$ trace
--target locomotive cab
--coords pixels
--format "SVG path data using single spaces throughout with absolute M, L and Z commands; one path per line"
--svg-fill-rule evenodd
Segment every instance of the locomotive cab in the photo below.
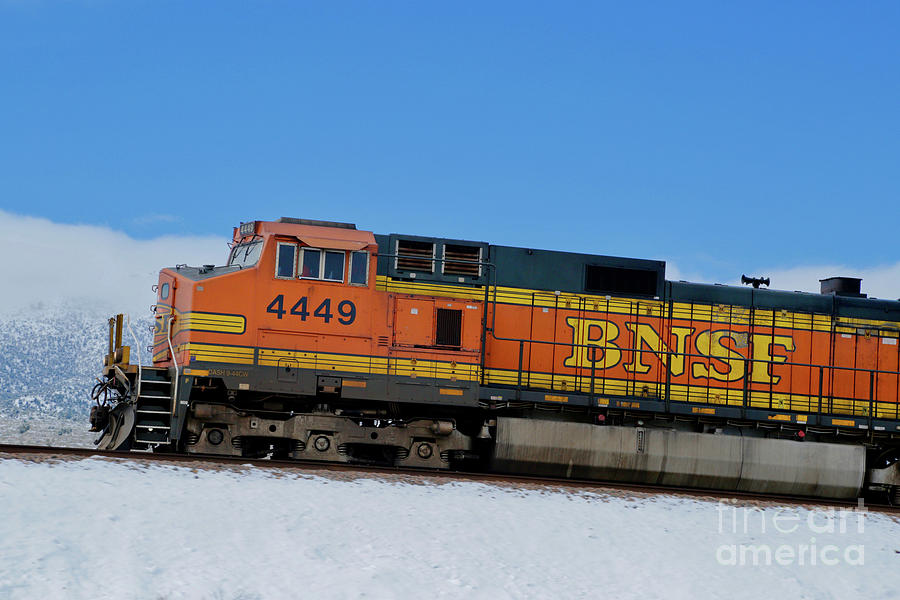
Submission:
M 366 295 L 359 292 L 372 290 L 374 279 L 368 272 L 377 248 L 372 233 L 357 231 L 353 225 L 283 218 L 275 222 L 246 222 L 234 229 L 232 244 L 226 265 L 194 267 L 182 265 L 161 270 L 157 287 L 158 301 L 154 308 L 156 322 L 152 360 L 156 366 L 188 365 L 195 362 L 213 362 L 225 352 L 219 345 L 238 346 L 248 336 L 271 340 L 275 332 L 301 330 L 307 334 L 325 333 L 314 319 L 322 316 L 325 326 L 335 322 L 345 326 L 351 326 L 357 318 L 357 307 Z M 341 298 L 326 298 L 310 306 L 320 294 L 297 294 L 330 287 L 340 288 Z M 252 352 L 233 350 L 244 357 L 245 364 L 252 361 Z

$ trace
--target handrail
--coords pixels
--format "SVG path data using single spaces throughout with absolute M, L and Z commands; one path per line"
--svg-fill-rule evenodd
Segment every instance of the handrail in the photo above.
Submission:
M 644 353 L 648 352 L 659 356 L 666 355 L 674 355 L 726 361 L 747 360 L 785 366 L 810 367 L 820 367 L 852 371 L 873 372 L 880 374 L 900 375 L 900 371 L 894 371 L 862 368 L 856 367 L 844 367 L 833 365 L 810 363 L 786 362 L 746 358 L 721 357 L 689 352 L 668 351 L 638 348 L 630 348 L 613 345 L 587 344 L 578 344 L 567 342 L 557 342 L 546 340 L 519 338 L 512 338 L 498 337 L 491 331 L 491 337 L 498 341 L 521 342 L 527 343 L 563 346 L 570 348 L 595 348 L 599 350 L 615 350 L 625 353 Z M 587 364 L 580 368 L 588 368 Z
M 130 324 L 130 316 L 127 312 L 125 316 L 126 321 L 126 325 L 133 339 L 138 356 L 138 373 L 136 390 L 135 395 L 135 402 L 141 393 L 142 369 L 142 356 L 140 348 L 140 344 Z
M 751 388 L 755 384 L 750 379 L 753 366 L 759 364 L 816 369 L 820 372 L 818 397 L 814 394 L 808 394 L 810 401 L 809 413 L 815 408 L 814 402 L 818 401 L 818 406 L 822 407 L 824 372 L 828 369 L 832 382 L 837 372 L 869 373 L 869 398 L 842 398 L 828 397 L 828 410 L 824 413 L 819 407 L 818 414 L 841 414 L 855 415 L 853 408 L 855 402 L 868 402 L 869 406 L 866 416 L 870 422 L 881 407 L 893 406 L 900 419 L 900 396 L 897 401 L 880 401 L 875 399 L 877 375 L 900 377 L 900 371 L 894 371 L 844 366 L 757 359 L 750 357 L 733 358 L 711 356 L 697 353 L 621 347 L 614 345 L 584 344 L 520 338 L 504 338 L 496 336 L 491 330 L 491 337 L 497 341 L 519 342 L 519 367 L 516 371 L 516 382 L 517 396 L 521 395 L 522 366 L 525 343 L 567 347 L 573 349 L 579 348 L 590 349 L 593 360 L 588 359 L 588 363 L 578 367 L 568 367 L 575 370 L 578 378 L 577 370 L 591 368 L 591 398 L 595 395 L 594 385 L 597 350 L 614 350 L 626 354 L 641 356 L 648 352 L 658 357 L 663 367 L 669 364 L 669 359 L 673 356 L 700 358 L 705 360 L 740 361 L 744 364 L 744 376 L 731 382 L 722 382 L 723 384 L 736 383 L 743 380 L 743 394 L 742 407 L 747 409 L 749 394 L 762 390 Z M 756 385 L 768 386 L 770 396 L 775 393 L 793 394 L 791 390 L 776 392 L 774 383 L 756 382 Z M 835 404 L 851 403 L 849 410 L 834 412 Z M 736 389 L 725 386 L 716 389 Z M 660 385 L 661 382 L 646 381 Z M 669 400 L 667 393 L 665 400 Z
M 751 357 L 732 358 L 711 356 L 695 353 L 623 347 L 614 345 L 579 344 L 523 338 L 496 336 L 496 325 L 498 301 L 498 277 L 496 264 L 490 261 L 470 261 L 488 269 L 487 281 L 484 287 L 484 308 L 481 351 L 481 381 L 484 385 L 485 369 L 485 354 L 488 334 L 496 341 L 519 342 L 519 363 L 515 385 L 517 397 L 521 397 L 522 386 L 524 344 L 545 344 L 553 346 L 564 346 L 571 349 L 582 348 L 590 349 L 591 397 L 595 394 L 594 386 L 597 350 L 615 350 L 641 360 L 644 353 L 649 352 L 658 357 L 667 373 L 665 402 L 669 402 L 669 387 L 670 359 L 675 356 L 713 360 L 742 360 L 745 367 L 745 375 L 737 381 L 743 380 L 743 408 L 747 408 L 747 400 L 754 391 L 750 374 L 754 365 L 762 364 L 815 369 L 819 370 L 818 413 L 822 414 L 823 386 L 825 369 L 827 368 L 832 385 L 837 372 L 869 372 L 869 398 L 840 398 L 828 397 L 829 414 L 833 412 L 835 400 L 851 403 L 850 415 L 854 415 L 853 408 L 855 402 L 869 402 L 868 416 L 870 421 L 879 408 L 885 405 L 893 405 L 900 419 L 900 396 L 896 402 L 875 400 L 877 376 L 882 375 L 900 377 L 900 371 L 893 371 L 855 367 L 758 359 Z M 544 291 L 548 295 L 554 295 L 558 298 L 563 294 L 577 297 L 579 305 L 587 299 L 576 292 Z M 773 396 L 776 392 L 772 381 L 767 384 L 758 381 L 755 385 L 768 385 L 771 405 Z M 409 255 L 398 253 L 377 254 L 376 258 L 393 258 Z M 428 260 L 435 265 L 444 259 L 435 256 Z M 587 369 L 588 365 L 575 367 L 577 381 L 579 369 Z M 812 403 L 816 396 L 809 393 L 811 413 L 813 408 Z M 487 314 L 488 310 L 492 311 L 489 328 Z M 557 373 L 555 365 L 551 373 L 551 380 Z M 782 393 L 790 395 L 791 389 Z M 710 389 L 733 389 L 726 387 Z M 661 383 L 650 381 L 646 383 Z
M 177 404 L 178 390 L 178 385 L 180 377 L 180 371 L 176 355 L 173 347 L 171 334 L 173 322 L 176 320 L 174 315 L 168 319 L 167 336 L 168 345 L 172 357 L 172 361 L 175 368 L 175 374 L 174 383 L 172 387 L 171 396 L 172 403 L 171 414 L 174 416 Z

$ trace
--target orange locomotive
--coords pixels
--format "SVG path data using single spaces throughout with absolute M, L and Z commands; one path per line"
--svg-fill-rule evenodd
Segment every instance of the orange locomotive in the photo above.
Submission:
M 663 262 L 496 246 L 485 243 L 401 235 L 377 236 L 346 224 L 283 218 L 275 222 L 249 222 L 235 229 L 228 265 L 162 269 L 158 284 L 152 366 L 130 365 L 128 349 L 121 346 L 121 326 L 112 329 L 103 390 L 117 401 L 97 408 L 92 418 L 103 448 L 130 447 L 251 456 L 270 454 L 317 460 L 375 461 L 440 468 L 457 466 L 832 497 L 851 496 L 866 488 L 898 495 L 900 446 L 900 302 L 864 298 L 857 280 L 824 280 L 822 295 L 666 281 Z

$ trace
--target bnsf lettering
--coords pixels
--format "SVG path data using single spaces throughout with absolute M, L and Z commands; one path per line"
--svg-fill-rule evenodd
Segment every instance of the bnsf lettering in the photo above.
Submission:
M 782 377 L 771 373 L 771 365 L 786 363 L 788 353 L 796 350 L 792 336 L 765 334 L 752 334 L 723 330 L 697 330 L 692 327 L 673 326 L 670 331 L 671 338 L 667 343 L 650 324 L 630 322 L 624 324 L 634 341 L 634 348 L 642 351 L 634 353 L 629 345 L 623 346 L 621 328 L 613 321 L 568 317 L 565 324 L 572 329 L 573 353 L 564 360 L 563 366 L 577 368 L 609 369 L 620 365 L 625 350 L 631 356 L 630 361 L 623 364 L 625 371 L 646 375 L 652 369 L 654 360 L 665 367 L 668 355 L 668 367 L 672 376 L 684 375 L 689 361 L 691 378 L 730 382 L 742 380 L 747 374 L 747 360 L 752 358 L 750 382 L 763 384 L 778 384 Z M 750 347 L 750 352 L 745 355 L 741 349 Z M 705 361 L 701 356 L 716 360 Z
M 310 316 L 307 297 L 302 297 L 293 304 L 289 311 L 285 311 L 285 295 L 279 294 L 266 306 L 266 312 L 277 315 L 277 319 L 281 319 L 287 314 L 299 317 L 301 321 L 306 321 Z M 342 300 L 337 305 L 337 321 L 343 325 L 350 325 L 356 320 L 356 306 L 351 300 Z M 336 316 L 331 309 L 332 299 L 327 297 L 312 312 L 311 317 L 320 318 L 327 324 Z

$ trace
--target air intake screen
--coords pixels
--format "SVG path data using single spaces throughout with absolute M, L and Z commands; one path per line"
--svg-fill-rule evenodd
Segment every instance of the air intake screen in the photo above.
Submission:
M 593 265 L 586 265 L 585 291 L 628 295 L 651 296 L 657 296 L 657 271 Z
M 460 347 L 461 343 L 461 329 L 462 311 L 450 309 L 437 309 L 436 320 L 436 332 L 435 341 L 436 345 L 441 346 Z
M 445 244 L 444 249 L 444 259 L 443 272 L 446 274 L 479 277 L 481 270 L 479 263 L 481 259 L 481 248 L 477 247 L 449 244 Z
M 408 240 L 398 240 L 397 245 L 397 256 L 396 266 L 397 270 L 428 272 L 433 272 L 434 245 L 433 243 Z

